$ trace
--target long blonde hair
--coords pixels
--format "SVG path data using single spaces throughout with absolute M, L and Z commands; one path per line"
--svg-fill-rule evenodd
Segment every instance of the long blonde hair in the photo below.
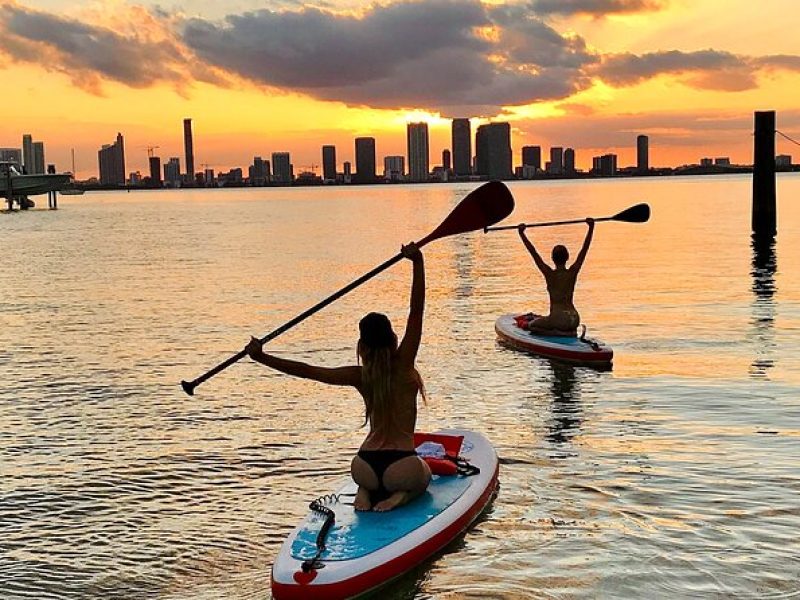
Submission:
M 358 342 L 357 356 L 362 365 L 361 377 L 365 403 L 365 424 L 370 423 L 373 429 L 385 430 L 391 427 L 394 421 L 394 415 L 391 404 L 391 385 L 393 360 L 399 344 L 387 316 L 377 313 L 370 313 L 360 321 L 361 337 Z M 414 376 L 424 403 L 426 396 L 423 379 L 415 367 Z

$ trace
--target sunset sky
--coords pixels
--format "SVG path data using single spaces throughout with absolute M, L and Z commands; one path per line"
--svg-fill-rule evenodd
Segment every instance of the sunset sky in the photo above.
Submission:
M 778 130 L 800 140 L 800 11 L 796 0 L 530 0 L 520 2 L 457 0 L 384 1 L 325 0 L 321 2 L 246 0 L 56 0 L 0 1 L 0 43 L 6 84 L 0 142 L 1 147 L 20 147 L 23 132 L 45 142 L 46 162 L 71 170 L 70 148 L 74 148 L 79 179 L 97 175 L 97 150 L 120 132 L 125 136 L 127 171 L 146 170 L 146 146 L 155 146 L 163 161 L 178 155 L 183 168 L 182 119 L 193 118 L 196 169 L 208 165 L 218 171 L 251 164 L 253 156 L 289 150 L 296 172 L 321 163 L 320 146 L 335 143 L 338 162 L 353 161 L 355 136 L 375 136 L 379 172 L 386 154 L 406 154 L 405 123 L 422 120 L 430 122 L 431 165 L 441 164 L 441 150 L 450 146 L 450 117 L 473 117 L 473 128 L 489 119 L 511 121 L 515 166 L 523 145 L 575 147 L 578 168 L 589 169 L 593 155 L 616 151 L 620 167 L 635 163 L 635 136 L 649 134 L 652 167 L 697 163 L 702 156 L 729 156 L 733 162 L 752 163 L 753 110 L 775 109 Z M 778 137 L 777 149 L 800 162 L 800 148 Z

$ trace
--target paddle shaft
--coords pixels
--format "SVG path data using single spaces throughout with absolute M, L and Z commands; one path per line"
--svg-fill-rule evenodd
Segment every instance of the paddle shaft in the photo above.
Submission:
M 525 224 L 526 228 L 552 226 L 570 224 L 586 223 L 586 219 L 574 219 L 576 220 L 555 221 L 549 222 Z M 519 225 L 504 225 L 506 226 L 486 227 L 484 228 L 484 232 L 493 231 L 517 229 Z M 594 222 L 613 220 L 616 218 L 614 217 L 595 218 Z
M 277 337 L 286 331 L 367 281 L 401 260 L 404 256 L 401 252 L 339 290 L 258 340 L 264 344 Z M 244 349 L 237 353 L 197 378 L 190 382 L 185 381 L 181 382 L 182 387 L 189 395 L 193 395 L 194 388 L 238 361 L 248 355 Z M 427 238 L 418 243 L 418 248 L 428 241 Z

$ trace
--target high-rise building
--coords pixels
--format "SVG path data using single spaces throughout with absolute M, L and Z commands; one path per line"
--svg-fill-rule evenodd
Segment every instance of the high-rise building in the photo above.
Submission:
M 356 171 L 354 179 L 356 183 L 373 183 L 376 178 L 376 152 L 375 139 L 371 137 L 361 137 L 355 139 L 355 153 Z
M 334 182 L 336 179 L 336 168 L 337 164 L 336 159 L 336 149 L 334 145 L 322 145 L 323 178 L 324 182 Z
M 33 145 L 32 136 L 29 134 L 24 134 L 22 141 L 22 155 L 25 172 L 29 173 L 33 173 L 32 169 L 33 167 Z
M 468 177 L 471 173 L 472 154 L 471 133 L 471 127 L 469 119 L 465 118 L 458 118 L 452 120 L 451 133 L 451 144 L 453 155 L 453 169 L 456 176 L 461 177 Z
M 21 149 L 15 148 L 0 148 L 0 161 L 16 163 L 14 164 L 18 165 L 22 165 L 22 153 Z
M 124 142 L 122 134 L 118 133 L 115 144 L 105 144 L 98 153 L 100 181 L 103 185 L 125 185 L 125 169 Z
M 476 168 L 477 174 L 486 179 L 495 180 L 510 179 L 512 175 L 512 153 L 510 137 L 510 124 L 506 122 L 498 122 L 479 126 L 476 135 Z
M 171 187 L 180 187 L 182 178 L 181 174 L 180 161 L 179 157 L 171 157 L 168 162 L 164 164 L 164 183 Z
M 268 170 L 269 161 L 265 161 L 259 155 L 253 158 L 253 164 L 249 168 L 249 174 L 250 185 L 257 186 L 265 186 L 269 179 L 270 174 Z
M 564 173 L 567 175 L 573 175 L 576 173 L 575 162 L 575 150 L 572 148 L 566 148 L 563 153 L 564 163 Z
M 291 184 L 294 178 L 293 175 L 293 165 L 291 164 L 289 152 L 276 152 L 272 154 L 273 183 L 282 184 Z
M 150 179 L 150 183 L 151 187 L 162 187 L 161 164 L 160 157 L 155 156 L 151 156 L 149 159 Z
M 601 156 L 593 157 L 593 165 L 592 172 L 597 175 L 604 176 L 612 176 L 616 175 L 617 169 L 617 154 L 606 154 Z
M 45 173 L 45 166 L 44 143 L 39 141 L 33 141 L 33 168 L 31 172 L 37 174 L 41 174 Z
M 343 182 L 349 184 L 352 180 L 352 164 L 348 161 L 343 162 Z
M 550 157 L 548 174 L 559 175 L 563 174 L 563 147 L 550 147 Z
M 649 138 L 645 135 L 639 135 L 637 138 L 637 171 L 640 173 L 647 173 L 649 170 Z
M 451 171 L 451 153 L 449 149 L 444 149 L 442 153 L 442 164 L 443 168 L 447 171 Z
M 534 166 L 537 171 L 541 170 L 541 146 L 523 146 L 522 151 L 522 166 Z
M 384 157 L 384 178 L 389 181 L 394 182 L 401 181 L 405 174 L 405 156 L 388 156 Z
M 409 180 L 413 182 L 428 182 L 430 170 L 429 165 L 429 148 L 428 127 L 427 123 L 407 123 L 407 152 L 409 164 Z
M 188 185 L 193 185 L 195 176 L 194 165 L 193 139 L 192 126 L 192 120 L 189 118 L 183 119 L 184 137 L 185 158 L 186 164 L 186 181 Z

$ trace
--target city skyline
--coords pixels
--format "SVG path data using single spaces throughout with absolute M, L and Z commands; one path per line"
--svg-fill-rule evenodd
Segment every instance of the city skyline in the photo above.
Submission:
M 776 109 L 779 129 L 792 135 L 800 133 L 800 41 L 786 23 L 795 3 L 785 0 L 772 0 L 769 11 L 742 1 L 709 0 L 697 6 L 678 0 L 583 0 L 579 2 L 534 0 L 525 3 L 424 0 L 377 3 L 328 1 L 323 8 L 293 3 L 291 8 L 262 11 L 263 2 L 242 0 L 229 9 L 200 0 L 181 13 L 176 2 L 67 2 L 63 0 L 0 2 L 0 49 L 7 58 L 6 77 L 15 87 L 7 108 L 14 117 L 0 126 L 0 146 L 15 147 L 26 132 L 47 144 L 47 162 L 69 170 L 74 147 L 79 178 L 95 174 L 97 148 L 121 130 L 125 136 L 127 170 L 149 173 L 147 147 L 159 146 L 162 160 L 184 155 L 180 120 L 192 116 L 195 164 L 222 170 L 250 164 L 252 157 L 289 149 L 295 165 L 319 164 L 321 145 L 336 145 L 338 163 L 355 162 L 353 138 L 374 137 L 378 158 L 406 154 L 406 123 L 427 122 L 431 158 L 452 148 L 450 118 L 472 116 L 472 132 L 489 121 L 510 122 L 516 167 L 521 146 L 575 148 L 578 169 L 589 170 L 594 156 L 617 153 L 620 165 L 637 165 L 635 135 L 647 135 L 653 141 L 650 166 L 674 166 L 696 162 L 701 157 L 729 156 L 734 164 L 751 162 L 753 110 Z M 791 154 L 791 144 L 778 138 L 777 153 Z M 236 52 L 240 45 L 256 49 L 253 53 Z

